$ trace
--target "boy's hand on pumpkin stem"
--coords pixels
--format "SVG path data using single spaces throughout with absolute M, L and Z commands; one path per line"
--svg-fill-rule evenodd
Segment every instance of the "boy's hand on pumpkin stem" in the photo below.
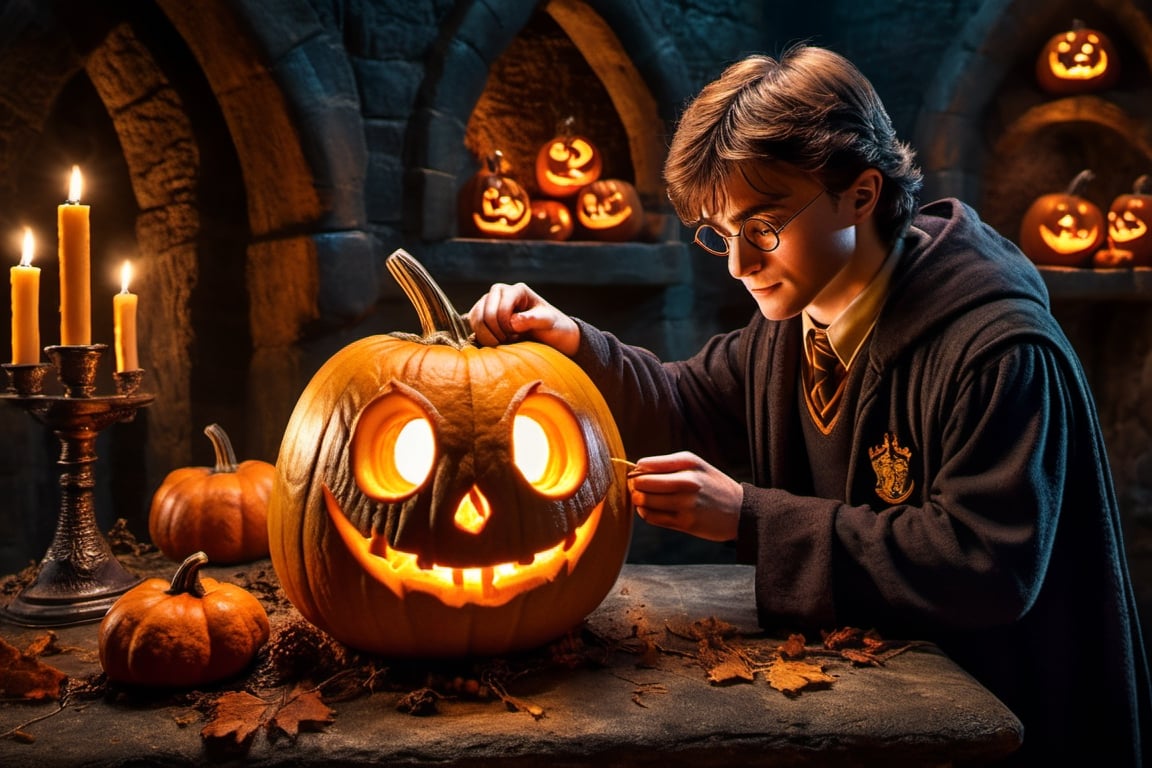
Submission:
M 523 283 L 510 284 L 496 283 L 474 304 L 468 316 L 478 344 L 482 346 L 491 346 L 529 339 L 548 345 L 569 356 L 574 355 L 579 347 L 580 333 L 575 321 L 542 298 Z
M 736 538 L 743 497 L 743 485 L 689 451 L 674 454 L 642 458 L 628 475 L 632 501 L 640 517 L 651 524 L 683 532 L 711 541 L 729 541 Z

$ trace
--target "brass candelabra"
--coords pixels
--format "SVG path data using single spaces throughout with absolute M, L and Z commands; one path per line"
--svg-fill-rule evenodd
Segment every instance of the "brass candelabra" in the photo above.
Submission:
M 96 381 L 100 361 L 107 349 L 106 344 L 47 346 L 44 351 L 51 363 L 3 365 L 10 384 L 0 398 L 30 413 L 59 439 L 60 500 L 55 534 L 33 580 L 0 613 L 0 617 L 22 626 L 63 626 L 100 620 L 117 598 L 141 580 L 123 568 L 97 524 L 95 512 L 95 445 L 99 432 L 115 423 L 132 421 L 138 409 L 151 403 L 155 395 L 138 392 L 144 370 L 114 372 L 115 394 L 98 395 Z M 44 393 L 45 375 L 55 369 L 62 393 Z

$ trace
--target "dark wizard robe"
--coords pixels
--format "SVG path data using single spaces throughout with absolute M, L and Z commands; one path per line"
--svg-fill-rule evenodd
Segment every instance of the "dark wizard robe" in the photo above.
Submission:
M 582 344 L 574 358 L 605 393 L 631 458 L 689 449 L 746 482 L 736 547 L 745 561 L 755 563 L 757 612 L 764 629 L 812 633 L 848 626 L 877 629 L 885 638 L 932 640 L 1008 705 L 1025 725 L 1020 763 L 1082 757 L 1113 766 L 1139 765 L 1152 747 L 1152 687 L 1121 536 L 1121 522 L 1095 405 L 1077 357 L 1050 310 L 1040 274 L 1020 252 L 957 200 L 943 200 L 922 208 L 908 236 L 882 312 L 853 368 L 861 365 L 858 400 L 843 404 L 853 422 L 842 497 L 816 498 L 800 420 L 800 318 L 772 322 L 757 314 L 745 329 L 714 337 L 688 361 L 666 363 L 580 321 Z

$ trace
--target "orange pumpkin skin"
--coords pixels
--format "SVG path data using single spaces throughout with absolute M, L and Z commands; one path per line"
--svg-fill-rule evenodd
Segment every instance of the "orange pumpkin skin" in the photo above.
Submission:
M 634 240 L 639 236 L 645 225 L 645 213 L 636 188 L 629 182 L 619 179 L 601 179 L 582 188 L 577 195 L 576 208 L 577 220 L 583 233 L 593 240 L 620 242 Z
M 179 562 L 198 550 L 205 552 L 211 561 L 223 564 L 251 562 L 268 556 L 267 519 L 269 499 L 275 477 L 275 466 L 255 459 L 237 463 L 226 435 L 217 425 L 211 425 L 204 430 L 213 441 L 217 459 L 215 467 L 186 467 L 170 471 L 153 496 L 149 516 L 149 534 L 154 545 L 170 559 Z
M 631 517 L 624 471 L 610 459 L 624 454 L 618 431 L 601 395 L 574 362 L 550 347 L 531 342 L 484 348 L 435 343 L 427 333 L 422 340 L 383 334 L 362 339 L 337 352 L 319 370 L 300 397 L 283 437 L 269 519 L 272 564 L 289 599 L 305 618 L 345 644 L 369 652 L 398 657 L 458 657 L 497 654 L 539 646 L 569 631 L 597 606 L 615 583 L 630 541 Z M 536 487 L 516 466 L 514 424 L 522 413 L 544 414 L 554 449 L 550 454 L 551 488 Z M 402 480 L 384 461 L 395 449 L 402 421 L 425 418 L 432 426 L 437 453 L 423 476 Z M 460 522 L 462 510 L 484 510 L 479 529 Z
M 1079 194 L 1079 188 L 1093 177 L 1093 173 L 1086 170 L 1077 175 L 1064 192 L 1043 195 L 1034 200 L 1022 218 L 1019 241 L 1021 249 L 1033 262 L 1039 265 L 1073 267 L 1079 268 L 1091 266 L 1096 252 L 1105 239 L 1107 228 L 1104 215 L 1100 208 Z
M 1063 96 L 1104 90 L 1113 86 L 1119 77 L 1120 64 L 1116 49 L 1109 37 L 1100 31 L 1086 27 L 1081 20 L 1075 20 L 1070 30 L 1056 34 L 1047 41 L 1036 61 L 1036 75 L 1039 86 L 1049 94 Z
M 1119 195 L 1112 201 L 1107 215 L 1108 223 L 1108 242 L 1110 249 L 1129 252 L 1131 261 L 1124 266 L 1152 266 L 1152 177 L 1143 174 L 1133 182 L 1132 192 Z
M 121 596 L 112 606 L 101 622 L 98 632 L 100 662 L 109 680 L 142 686 L 190 688 L 230 678 L 245 670 L 270 636 L 269 620 L 263 607 L 255 597 L 241 587 L 198 575 L 199 568 L 208 561 L 204 553 L 194 553 L 180 566 L 172 582 L 157 578 L 147 579 Z

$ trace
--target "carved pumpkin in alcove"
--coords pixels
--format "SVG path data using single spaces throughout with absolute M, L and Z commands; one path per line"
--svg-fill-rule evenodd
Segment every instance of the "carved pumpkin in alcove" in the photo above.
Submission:
M 1111 204 L 1107 215 L 1109 248 L 1116 251 L 1125 251 L 1131 254 L 1129 266 L 1152 266 L 1152 192 L 1152 177 L 1143 174 L 1134 181 L 1131 193 L 1118 195 Z
M 636 239 L 645 226 L 645 213 L 636 188 L 629 182 L 619 179 L 601 179 L 581 189 L 576 200 L 576 218 L 584 234 L 595 240 L 618 242 Z
M 485 166 L 473 175 L 461 190 L 458 221 L 461 234 L 493 238 L 517 238 L 524 230 L 531 220 L 531 203 L 527 191 L 512 173 L 509 164 L 501 151 L 497 150 L 486 157 Z
M 557 198 L 570 198 L 583 187 L 599 179 L 602 171 L 602 158 L 600 150 L 586 137 L 576 134 L 574 130 L 575 118 L 567 117 L 557 129 L 557 135 L 540 147 L 535 162 L 536 179 L 539 189 L 546 195 Z
M 269 516 L 271 559 L 288 597 L 308 620 L 348 646 L 379 654 L 412 657 L 486 655 L 533 647 L 553 639 L 577 625 L 610 591 L 624 562 L 632 528 L 625 473 L 611 458 L 624 455 L 618 430 L 602 396 L 576 364 L 552 348 L 529 341 L 481 349 L 471 343 L 467 326 L 425 271 L 401 250 L 386 262 L 419 312 L 425 335 L 393 334 L 368 337 L 345 347 L 323 365 L 300 397 L 283 437 Z
M 1097 248 L 1104 242 L 1106 231 L 1105 217 L 1100 208 L 1081 194 L 1084 185 L 1095 177 L 1091 170 L 1080 171 L 1064 192 L 1042 195 L 1034 200 L 1022 218 L 1019 240 L 1021 250 L 1035 263 L 1041 265 L 1076 267 L 1089 267 Z
M 1098 30 L 1086 27 L 1081 20 L 1074 20 L 1072 28 L 1050 38 L 1043 47 L 1036 63 L 1036 75 L 1038 84 L 1045 92 L 1055 95 L 1069 95 L 1104 90 L 1114 85 L 1119 76 L 1120 63 L 1115 47 L 1109 37 Z
M 524 238 L 554 241 L 565 241 L 571 238 L 574 230 L 574 222 L 571 212 L 565 203 L 557 200 L 532 200 L 531 205 L 531 221 L 523 234 Z

